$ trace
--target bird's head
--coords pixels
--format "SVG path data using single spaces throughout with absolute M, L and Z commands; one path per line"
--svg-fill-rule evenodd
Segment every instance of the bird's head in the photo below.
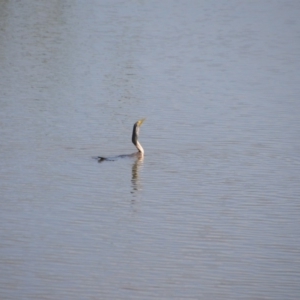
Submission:
M 142 118 L 144 119 L 140 119 L 140 120 L 136 122 L 136 125 L 139 127 L 142 125 L 146 118 Z

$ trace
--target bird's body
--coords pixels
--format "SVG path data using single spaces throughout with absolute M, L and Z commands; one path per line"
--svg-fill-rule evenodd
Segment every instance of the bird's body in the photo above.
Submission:
M 140 126 L 142 125 L 145 120 L 146 119 L 141 119 L 135 123 L 133 127 L 132 138 L 132 142 L 136 147 L 138 151 L 139 152 L 127 155 L 121 155 L 114 157 L 109 158 L 101 157 L 96 157 L 97 160 L 98 158 L 98 162 L 101 162 L 105 160 L 108 161 L 114 161 L 118 158 L 131 157 L 143 157 L 145 152 L 142 146 L 138 141 L 139 133 Z

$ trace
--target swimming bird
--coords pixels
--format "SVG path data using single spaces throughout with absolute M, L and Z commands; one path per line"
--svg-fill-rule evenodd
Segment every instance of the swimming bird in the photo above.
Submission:
M 139 152 L 127 155 L 121 155 L 114 157 L 107 158 L 99 156 L 95 158 L 98 159 L 98 162 L 101 162 L 105 160 L 109 161 L 113 161 L 117 159 L 117 158 L 130 157 L 136 156 L 141 157 L 143 157 L 145 152 L 142 146 L 138 140 L 140 127 L 143 123 L 145 120 L 145 118 L 143 118 L 136 122 L 133 126 L 132 138 L 132 142 L 136 147 L 138 151 Z

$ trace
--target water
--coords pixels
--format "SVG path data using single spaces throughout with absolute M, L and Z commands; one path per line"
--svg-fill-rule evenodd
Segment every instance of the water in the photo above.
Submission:
M 300 6 L 298 1 L 213 1 L 38 1 L 22 2 L 1 0 L 0 5 L 0 59 L 1 89 L 0 132 L 1 136 L 0 179 L 1 200 L 0 223 L 0 299 L 297 299 L 300 292 L 299 181 L 300 176 L 299 101 Z M 91 156 L 111 156 L 135 152 L 130 140 L 133 123 L 143 117 L 147 118 L 141 129 L 140 140 L 146 152 L 143 160 L 128 158 L 99 164 Z

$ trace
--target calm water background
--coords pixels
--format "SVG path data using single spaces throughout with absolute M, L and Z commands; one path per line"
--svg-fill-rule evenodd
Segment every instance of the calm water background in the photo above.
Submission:
M 0 299 L 300 299 L 300 100 L 300 1 L 292 1 L 107 1 L 16 1 L 0 0 L 0 194 Z M 141 129 L 140 140 L 146 151 L 144 160 L 124 159 L 99 164 L 91 157 L 96 155 L 109 156 L 135 152 L 130 140 L 133 123 L 142 117 L 148 118 Z

